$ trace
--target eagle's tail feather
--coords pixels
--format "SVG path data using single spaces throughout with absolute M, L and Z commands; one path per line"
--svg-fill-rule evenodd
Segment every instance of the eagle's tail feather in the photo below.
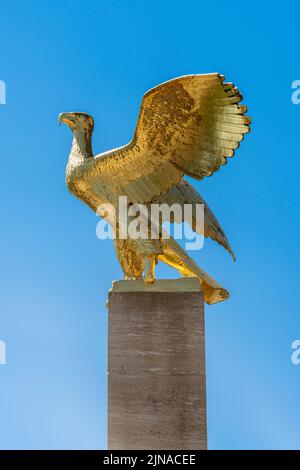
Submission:
M 204 294 L 204 300 L 209 304 L 216 303 L 225 300 L 229 297 L 228 291 L 222 287 L 210 276 L 195 263 L 173 238 L 163 240 L 163 252 L 158 259 L 175 268 L 184 276 L 191 276 L 198 277 Z

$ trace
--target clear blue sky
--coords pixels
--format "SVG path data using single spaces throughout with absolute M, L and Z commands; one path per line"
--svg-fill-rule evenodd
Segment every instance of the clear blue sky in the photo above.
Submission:
M 300 338 L 299 289 L 299 237 L 300 107 L 291 104 L 291 83 L 300 78 L 299 45 L 299 6 L 291 2 L 274 4 L 261 2 L 137 1 L 1 1 L 1 59 L 0 78 L 7 84 L 7 105 L 0 105 L 1 208 L 0 337 L 7 344 L 7 366 L 0 366 L 0 448 L 5 449 L 106 448 L 106 377 L 107 317 L 105 299 L 112 280 L 122 277 L 111 242 L 97 240 L 95 233 L 97 218 L 89 209 L 70 195 L 65 186 L 65 168 L 71 141 L 70 130 L 58 127 L 57 116 L 60 111 L 80 110 L 88 112 L 95 117 L 94 151 L 98 153 L 127 142 L 133 133 L 142 94 L 156 84 L 182 74 L 220 72 L 241 89 L 253 120 L 252 130 L 233 160 L 212 177 L 196 184 L 215 212 L 227 233 L 237 256 L 236 263 L 217 245 L 207 241 L 203 250 L 192 254 L 198 263 L 230 290 L 231 300 L 206 309 L 208 421 L 209 445 L 211 449 L 300 448 L 300 366 L 291 365 L 291 341 Z M 177 276 L 173 270 L 160 269 L 160 276 Z

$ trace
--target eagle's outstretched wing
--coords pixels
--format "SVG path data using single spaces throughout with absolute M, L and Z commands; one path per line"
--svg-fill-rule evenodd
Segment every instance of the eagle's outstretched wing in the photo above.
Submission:
M 231 255 L 235 261 L 235 257 L 228 240 L 224 232 L 217 219 L 210 208 L 205 201 L 192 185 L 183 179 L 183 180 L 173 187 L 172 189 L 156 198 L 152 199 L 154 203 L 161 204 L 165 203 L 171 206 L 175 203 L 181 205 L 181 211 L 182 219 L 176 222 L 186 222 L 190 223 L 192 228 L 196 233 L 201 234 L 214 240 L 224 247 Z M 198 221 L 194 209 L 192 212 L 192 217 L 185 219 L 184 205 L 189 204 L 194 207 L 197 204 L 204 204 L 204 220 L 198 225 Z M 171 217 L 171 220 L 162 219 L 162 222 L 175 222 Z
M 119 195 L 126 195 L 130 202 L 149 202 L 156 196 L 166 192 L 181 180 L 184 174 L 200 179 L 213 173 L 226 163 L 227 157 L 232 157 L 244 134 L 249 132 L 250 117 L 244 115 L 246 107 L 238 104 L 243 98 L 232 83 L 224 83 L 224 77 L 215 73 L 206 75 L 190 75 L 171 80 L 152 89 L 144 95 L 134 137 L 128 145 L 99 155 L 87 162 L 84 171 L 84 178 L 90 189 L 96 192 L 100 191 L 107 200 L 114 202 Z

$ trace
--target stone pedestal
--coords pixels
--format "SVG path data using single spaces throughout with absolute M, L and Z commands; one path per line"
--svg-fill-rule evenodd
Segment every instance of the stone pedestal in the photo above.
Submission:
M 206 422 L 205 349 L 203 296 L 197 278 L 183 278 L 175 280 L 157 280 L 152 287 L 146 287 L 142 281 L 114 281 L 108 300 L 109 327 L 108 336 L 108 449 L 152 449 L 181 450 L 207 449 Z

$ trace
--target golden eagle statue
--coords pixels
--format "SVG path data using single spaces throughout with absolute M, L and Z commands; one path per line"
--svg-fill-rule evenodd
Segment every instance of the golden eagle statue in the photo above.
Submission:
M 215 73 L 209 74 L 184 76 L 168 81 L 153 88 L 144 95 L 134 135 L 131 141 L 126 145 L 98 155 L 93 155 L 91 142 L 94 125 L 93 118 L 88 114 L 79 112 L 61 113 L 58 120 L 67 124 L 73 130 L 73 140 L 66 171 L 66 182 L 70 192 L 87 204 L 95 213 L 102 204 L 110 204 L 118 213 L 119 195 L 127 196 L 128 207 L 135 203 L 148 205 L 152 203 L 181 204 L 204 204 L 204 223 L 201 229 L 194 216 L 189 222 L 193 230 L 200 232 L 218 242 L 234 256 L 227 239 L 215 216 L 200 195 L 182 176 L 186 175 L 200 180 L 213 174 L 232 157 L 244 134 L 249 132 L 250 117 L 245 116 L 246 107 L 239 104 L 243 97 L 232 83 L 225 83 L 222 75 Z M 154 282 L 154 270 L 158 259 L 175 268 L 184 276 L 195 276 L 199 278 L 206 303 L 215 303 L 228 298 L 228 292 L 198 266 L 172 237 L 168 238 L 145 239 L 122 238 L 117 235 L 114 240 L 116 252 L 126 279 L 135 279 L 143 277 L 147 284 Z

